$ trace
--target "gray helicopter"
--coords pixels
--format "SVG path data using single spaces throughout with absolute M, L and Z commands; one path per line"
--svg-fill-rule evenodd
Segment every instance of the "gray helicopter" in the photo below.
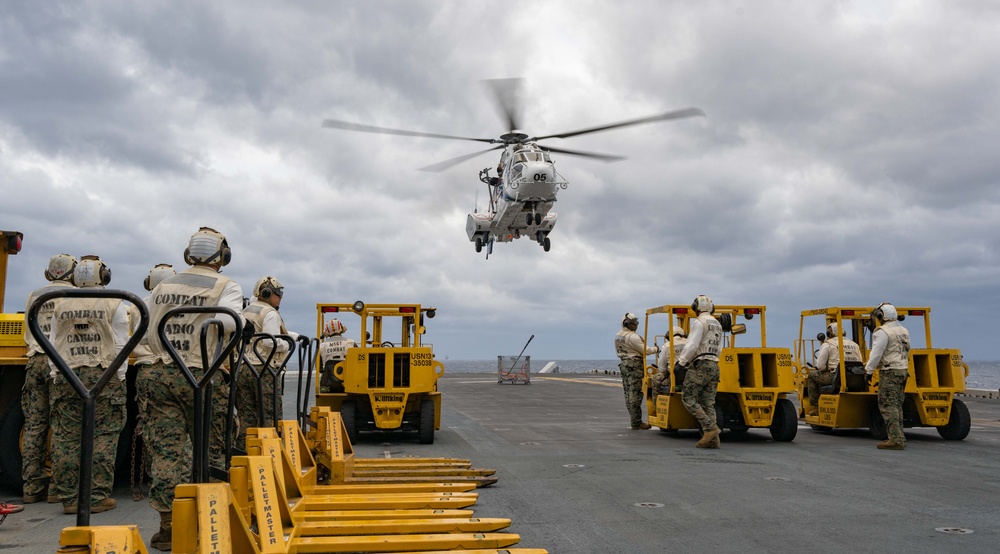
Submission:
M 558 217 L 552 209 L 560 189 L 567 189 L 568 183 L 556 170 L 550 153 L 571 155 L 611 162 L 626 159 L 619 156 L 559 148 L 540 144 L 540 140 L 571 137 L 629 126 L 705 115 L 701 109 L 692 107 L 651 116 L 556 134 L 533 136 L 520 130 L 521 93 L 523 78 L 486 80 L 493 93 L 509 131 L 496 138 L 475 138 L 386 128 L 330 119 L 323 120 L 322 126 L 327 128 L 384 134 L 481 142 L 497 146 L 440 162 L 420 169 L 424 171 L 439 172 L 487 152 L 502 150 L 496 176 L 490 176 L 491 167 L 480 170 L 479 179 L 489 187 L 489 205 L 486 211 L 468 214 L 466 230 L 470 241 L 475 244 L 476 253 L 486 248 L 487 259 L 495 242 L 509 242 L 522 237 L 532 237 L 547 253 L 552 245 L 549 236 Z

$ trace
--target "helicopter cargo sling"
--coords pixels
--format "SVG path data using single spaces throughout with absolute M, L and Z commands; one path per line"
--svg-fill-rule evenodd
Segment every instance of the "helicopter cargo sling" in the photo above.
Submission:
M 323 330 L 327 318 L 334 318 L 342 314 L 354 314 L 360 318 L 358 334 L 363 340 L 346 349 L 342 360 L 318 360 L 318 372 L 322 377 L 316 383 L 316 405 L 339 411 L 350 439 L 356 441 L 360 431 L 398 430 L 416 431 L 421 444 L 433 444 L 435 430 L 440 429 L 441 396 L 437 388 L 437 380 L 444 372 L 444 364 L 435 359 L 431 345 L 422 344 L 421 337 L 425 332 L 423 317 L 432 318 L 437 310 L 416 304 L 369 304 L 359 301 L 352 304 L 323 303 L 317 304 L 319 330 Z M 400 334 L 391 340 L 386 333 L 387 317 L 400 320 Z M 321 390 L 321 383 L 328 375 L 333 376 L 336 386 L 328 391 Z
M 866 379 L 864 364 L 844 362 L 844 333 L 860 346 L 863 362 L 868 360 L 871 336 L 877 324 L 872 322 L 873 307 L 829 307 L 801 311 L 799 339 L 794 343 L 796 386 L 802 400 L 800 414 L 815 431 L 852 428 L 867 428 L 872 436 L 880 441 L 886 439 L 885 422 L 878 408 L 878 370 L 869 383 Z M 922 318 L 924 347 L 909 349 L 908 375 L 904 391 L 903 428 L 934 427 L 945 440 L 963 440 L 972 428 L 968 408 L 955 395 L 966 391 L 965 379 L 969 370 L 957 348 L 933 348 L 932 342 L 929 307 L 895 307 L 901 322 Z M 807 388 L 809 372 L 815 370 L 816 356 L 821 343 L 832 338 L 821 332 L 813 339 L 805 336 L 807 326 L 815 323 L 821 329 L 834 322 L 842 332 L 836 333 L 837 350 L 840 354 L 838 368 L 832 385 L 821 387 L 818 406 L 810 406 Z M 815 407 L 817 415 L 810 415 Z
M 752 428 L 767 428 L 774 440 L 785 442 L 794 440 L 797 430 L 796 408 L 787 396 L 795 392 L 791 352 L 786 348 L 766 346 L 766 322 L 764 306 L 715 305 L 713 315 L 722 325 L 725 341 L 719 356 L 720 378 L 716 395 L 715 407 L 717 423 L 720 429 L 743 433 Z M 651 389 L 653 376 L 658 370 L 656 366 L 647 366 L 643 382 L 643 394 L 646 399 L 649 424 L 668 432 L 683 430 L 700 429 L 699 422 L 684 408 L 680 384 L 672 373 L 677 355 L 673 333 L 668 333 L 660 350 L 668 349 L 671 378 L 668 391 L 659 392 L 654 403 Z M 686 335 L 689 331 L 690 320 L 698 317 L 690 305 L 666 305 L 646 310 L 645 337 L 655 340 L 661 336 L 651 334 L 653 329 L 665 324 L 665 329 L 681 328 Z M 747 334 L 748 322 L 755 321 L 752 325 L 760 331 L 757 345 L 737 346 L 737 336 Z M 744 322 L 737 324 L 737 318 L 743 318 Z
M 489 207 L 481 213 L 478 208 L 467 216 L 466 232 L 478 253 L 485 248 L 487 259 L 495 242 L 509 242 L 522 237 L 530 237 L 548 253 L 552 244 L 549 235 L 556 223 L 557 214 L 552 211 L 558 191 L 568 187 L 568 183 L 556 170 L 550 153 L 564 154 L 610 162 L 626 159 L 621 156 L 567 149 L 539 144 L 543 140 L 565 138 L 643 124 L 706 115 L 701 109 L 690 107 L 650 116 L 560 133 L 544 135 L 532 135 L 521 130 L 522 94 L 523 78 L 485 80 L 502 114 L 507 131 L 496 138 L 477 138 L 394 129 L 325 118 L 321 125 L 325 128 L 405 136 L 472 141 L 495 145 L 488 149 L 450 159 L 421 168 L 426 171 L 441 171 L 485 153 L 498 150 L 502 151 L 495 178 L 489 175 L 490 168 L 480 170 L 479 178 L 489 189 Z

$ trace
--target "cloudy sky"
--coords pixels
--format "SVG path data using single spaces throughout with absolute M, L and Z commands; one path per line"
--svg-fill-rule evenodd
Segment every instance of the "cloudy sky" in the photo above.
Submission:
M 42 285 L 44 265 L 53 253 L 99 254 L 113 270 L 112 286 L 144 295 L 141 282 L 154 263 L 183 264 L 181 255 L 191 233 L 204 224 L 226 233 L 234 255 L 225 271 L 249 292 L 260 275 L 276 275 L 287 287 L 282 312 L 290 328 L 315 335 L 317 302 L 418 302 L 439 309 L 426 335 L 440 357 L 482 360 L 515 353 L 534 335 L 527 353 L 537 359 L 609 359 L 622 314 L 708 294 L 719 304 L 765 304 L 769 344 L 790 347 L 798 332 L 800 310 L 831 305 L 931 305 L 937 345 L 961 348 L 968 360 L 998 359 L 993 319 L 1000 310 L 1000 155 L 1000 50 L 995 46 L 1000 10 L 994 2 L 517 1 L 260 2 L 256 1 L 38 2 L 7 0 L 0 24 L 0 228 L 24 232 L 24 251 L 10 260 L 5 311 L 20 310 L 29 291 Z M 555 155 L 557 169 L 570 183 L 555 206 L 559 216 L 548 254 L 528 238 L 497 246 L 489 260 L 477 253 L 464 232 L 467 213 L 487 200 L 477 172 L 498 162 L 492 152 L 436 174 L 416 169 L 484 148 L 482 144 L 322 129 L 323 118 L 454 135 L 493 138 L 505 130 L 482 80 L 525 77 L 524 130 L 540 136 L 695 106 L 708 116 L 546 141 L 553 146 L 628 156 L 615 164 Z

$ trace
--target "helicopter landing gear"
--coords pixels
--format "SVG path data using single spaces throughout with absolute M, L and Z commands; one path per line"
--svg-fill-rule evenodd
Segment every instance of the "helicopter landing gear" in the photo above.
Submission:
M 477 253 L 481 253 L 483 246 L 483 241 L 481 237 L 476 237 L 475 242 L 475 248 Z
M 547 235 L 539 231 L 536 235 L 536 239 L 538 243 L 542 246 L 544 251 L 547 252 L 549 251 L 551 246 L 551 242 Z
M 541 214 L 536 212 L 534 215 L 534 219 L 535 225 L 541 225 L 542 220 L 542 216 Z

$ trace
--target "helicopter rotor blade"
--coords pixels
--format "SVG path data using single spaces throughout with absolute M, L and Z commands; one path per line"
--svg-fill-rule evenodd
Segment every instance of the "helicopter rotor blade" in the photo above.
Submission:
M 527 140 L 532 141 L 542 140 L 550 138 L 565 138 L 590 133 L 609 130 L 622 127 L 642 124 L 668 120 L 678 119 L 695 116 L 705 116 L 705 114 L 700 108 L 686 108 L 665 113 L 653 116 L 619 122 L 565 133 L 534 137 Z
M 379 127 L 330 119 L 325 119 L 322 123 L 322 127 L 329 128 L 347 130 L 372 133 L 419 137 L 447 139 L 475 141 L 489 143 L 493 143 L 494 139 L 473 138 L 439 134 L 410 131 Z
M 484 81 L 493 92 L 494 99 L 501 112 L 501 116 L 505 123 L 508 131 L 520 129 L 521 109 L 522 105 L 521 92 L 523 87 L 524 79 L 520 78 L 508 78 L 504 79 L 493 79 Z
M 551 152 L 578 156 L 597 159 L 606 162 L 611 162 L 620 161 L 626 159 L 625 157 L 621 156 L 612 155 L 557 148 L 539 144 L 538 146 L 544 150 Z
M 447 160 L 434 164 L 420 168 L 421 171 L 435 172 L 439 172 L 449 168 L 462 162 L 488 152 L 504 148 L 504 145 L 500 145 L 489 149 L 480 151 Z

